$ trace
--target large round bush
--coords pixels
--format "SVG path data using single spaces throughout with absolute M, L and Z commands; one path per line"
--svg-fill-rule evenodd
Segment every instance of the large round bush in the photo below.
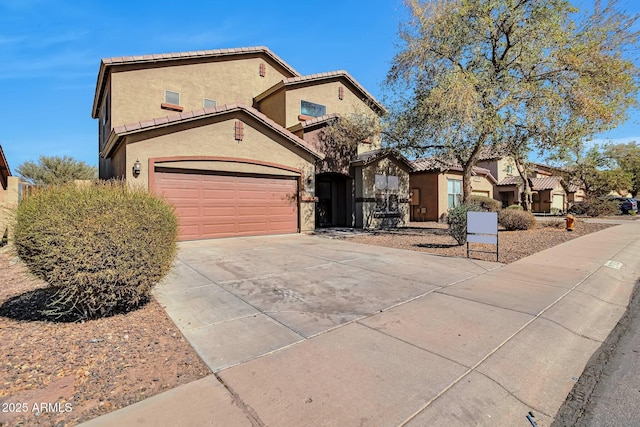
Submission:
M 17 210 L 14 242 L 17 253 L 33 274 L 47 282 L 56 292 L 51 307 L 53 312 L 64 315 L 73 312 L 83 318 L 94 318 L 132 309 L 148 301 L 152 286 L 170 270 L 176 251 L 177 221 L 172 208 L 160 198 L 140 189 L 132 189 L 120 181 L 85 185 L 68 185 L 37 188 L 23 200 Z
M 498 222 L 507 230 L 527 230 L 532 228 L 535 226 L 536 222 L 535 216 L 530 212 L 516 209 L 503 209 L 498 214 Z

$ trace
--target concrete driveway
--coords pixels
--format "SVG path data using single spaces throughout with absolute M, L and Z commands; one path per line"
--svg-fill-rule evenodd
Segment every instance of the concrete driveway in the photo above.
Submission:
M 365 245 L 338 240 L 297 234 L 276 236 L 221 239 L 181 243 L 176 267 L 155 291 L 156 297 L 207 365 L 215 372 L 258 357 L 354 321 L 359 320 L 494 269 L 500 268 L 502 264 L 457 258 L 438 257 L 422 253 Z

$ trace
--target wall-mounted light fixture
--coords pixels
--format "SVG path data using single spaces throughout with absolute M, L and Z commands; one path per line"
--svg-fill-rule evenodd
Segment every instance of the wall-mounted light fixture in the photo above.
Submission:
M 137 159 L 134 164 L 132 170 L 133 170 L 133 174 L 136 178 L 141 172 L 141 164 L 139 160 Z
M 304 181 L 305 191 L 308 193 L 313 194 L 314 192 L 313 177 L 312 175 L 308 175 Z

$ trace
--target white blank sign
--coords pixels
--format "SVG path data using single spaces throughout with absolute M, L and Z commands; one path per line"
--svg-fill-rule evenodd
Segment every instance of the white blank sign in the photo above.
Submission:
M 467 241 L 471 242 L 480 243 L 497 244 L 498 226 L 498 219 L 497 212 L 467 212 Z M 484 234 L 482 235 L 475 235 L 477 234 Z
M 467 212 L 467 233 L 498 235 L 498 216 L 497 212 Z

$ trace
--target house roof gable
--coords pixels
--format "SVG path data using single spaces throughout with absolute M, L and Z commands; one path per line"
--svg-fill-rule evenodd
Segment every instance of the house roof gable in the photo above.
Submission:
M 200 60 L 210 58 L 223 58 L 236 59 L 242 56 L 259 54 L 271 60 L 280 66 L 293 77 L 300 76 L 298 72 L 274 53 L 268 48 L 264 46 L 209 50 L 202 50 L 185 52 L 154 54 L 103 58 L 101 62 L 97 80 L 92 111 L 92 117 L 97 118 L 100 105 L 105 89 L 107 78 L 112 68 L 118 66 L 136 64 L 154 64 L 165 62 L 191 60 Z
M 0 175 L 5 186 L 7 182 L 7 178 L 12 175 L 6 158 L 3 151 L 1 144 L 0 147 Z
M 386 113 L 386 108 L 361 85 L 347 72 L 343 70 L 334 71 L 301 76 L 296 76 L 282 80 L 270 88 L 255 97 L 254 100 L 258 102 L 281 90 L 303 85 L 312 84 L 322 84 L 336 80 L 340 80 L 344 82 L 354 90 L 359 93 L 376 109 L 377 114 Z
M 113 150 L 120 144 L 124 136 L 172 126 L 183 123 L 192 122 L 204 119 L 227 114 L 237 111 L 241 111 L 273 130 L 297 146 L 308 152 L 317 158 L 322 159 L 324 155 L 315 150 L 310 144 L 295 135 L 255 109 L 241 104 L 226 104 L 220 106 L 202 109 L 165 116 L 143 121 L 131 123 L 114 127 L 111 132 L 101 156 L 108 157 Z
M 392 157 L 396 159 L 407 166 L 410 172 L 412 168 L 411 162 L 409 160 L 396 150 L 392 149 L 376 149 L 359 154 L 351 163 L 354 165 L 360 165 L 365 166 L 378 160 L 388 156 Z
M 531 189 L 535 191 L 539 191 L 546 190 L 555 189 L 562 185 L 562 178 L 558 176 L 547 176 L 549 177 L 532 178 L 528 178 L 531 183 Z M 511 176 L 505 178 L 496 185 L 500 186 L 515 185 L 520 185 L 520 177 L 516 176 Z
M 417 159 L 411 162 L 412 166 L 412 172 L 416 173 L 423 172 L 441 172 L 450 171 L 463 172 L 463 168 L 456 163 L 447 161 L 434 157 L 430 157 L 428 158 L 423 158 Z M 497 183 L 496 178 L 492 175 L 490 170 L 476 166 L 472 167 L 472 176 L 484 176 L 493 183 Z

